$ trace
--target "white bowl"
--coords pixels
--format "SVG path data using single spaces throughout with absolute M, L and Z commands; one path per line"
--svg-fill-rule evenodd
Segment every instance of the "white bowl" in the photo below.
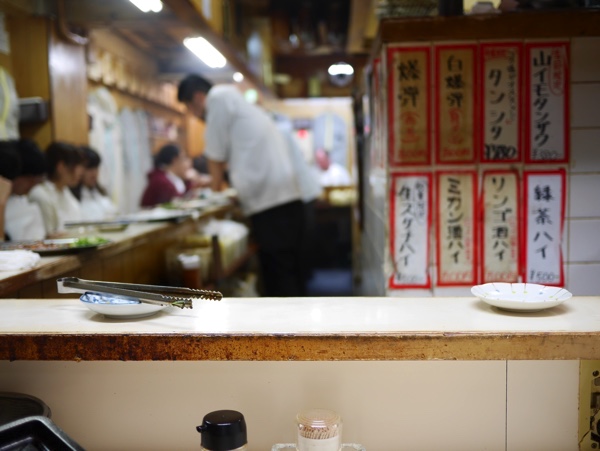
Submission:
M 554 307 L 562 303 L 572 297 L 572 294 L 564 288 L 552 286 L 547 286 L 531 283 L 506 283 L 498 282 L 474 286 L 471 289 L 472 294 L 476 296 L 488 304 L 506 310 L 524 312 L 533 312 Z
M 152 315 L 165 308 L 165 306 L 143 303 L 138 299 L 129 297 L 119 296 L 93 292 L 86 292 L 79 298 L 90 310 L 104 315 L 109 318 L 128 319 L 140 318 Z

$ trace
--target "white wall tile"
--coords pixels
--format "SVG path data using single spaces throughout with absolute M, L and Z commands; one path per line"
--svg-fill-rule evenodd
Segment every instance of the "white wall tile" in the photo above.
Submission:
M 569 178 L 569 214 L 571 218 L 583 217 L 587 218 L 594 217 L 600 217 L 600 175 L 596 174 L 572 174 Z
M 571 130 L 571 172 L 589 172 L 600 171 L 600 128 L 595 129 L 579 129 Z
M 600 231 L 600 219 L 581 219 L 570 221 L 569 232 L 569 244 L 568 261 L 572 263 L 575 262 L 596 262 L 600 263 L 600 241 L 599 237 Z
M 580 37 L 571 39 L 571 80 L 574 82 L 589 81 L 600 81 L 600 37 Z
M 571 127 L 600 127 L 600 83 L 586 83 L 582 84 L 571 84 Z
M 578 264 L 572 263 L 567 265 L 567 282 L 566 287 L 573 295 L 580 296 L 596 296 L 600 295 L 600 264 Z
M 507 371 L 507 451 L 537 450 L 578 451 L 578 405 L 579 365 L 578 361 L 509 361 Z

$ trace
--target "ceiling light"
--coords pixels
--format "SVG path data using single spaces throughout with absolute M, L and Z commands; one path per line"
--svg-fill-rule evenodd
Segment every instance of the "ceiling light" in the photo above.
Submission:
M 243 81 L 244 80 L 244 76 L 243 74 L 239 72 L 235 72 L 233 75 L 233 80 L 238 83 Z
M 161 0 L 131 0 L 129 1 L 142 11 L 146 13 L 151 11 L 156 13 L 161 11 L 163 7 Z
M 332 76 L 341 75 L 352 75 L 354 72 L 354 70 L 351 65 L 350 65 L 346 63 L 336 63 L 331 65 L 328 69 L 328 73 Z
M 212 68 L 223 68 L 227 62 L 224 56 L 203 37 L 196 37 L 194 38 L 187 38 L 183 41 L 185 46 L 207 65 Z

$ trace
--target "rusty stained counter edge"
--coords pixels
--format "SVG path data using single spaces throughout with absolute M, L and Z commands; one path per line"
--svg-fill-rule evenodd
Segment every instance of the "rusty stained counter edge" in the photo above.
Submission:
M 63 334 L 0 334 L 0 360 L 93 361 L 309 361 L 350 361 L 354 360 L 381 361 L 408 360 L 420 361 L 431 360 L 600 360 L 600 332 L 504 332 L 484 333 L 398 332 L 393 333 L 287 334 Z

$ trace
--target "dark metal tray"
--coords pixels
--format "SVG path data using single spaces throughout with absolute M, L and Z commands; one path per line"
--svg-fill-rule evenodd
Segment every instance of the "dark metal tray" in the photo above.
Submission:
M 43 416 L 31 416 L 8 423 L 0 427 L 0 451 L 83 451 L 84 449 L 69 437 L 48 418 Z

